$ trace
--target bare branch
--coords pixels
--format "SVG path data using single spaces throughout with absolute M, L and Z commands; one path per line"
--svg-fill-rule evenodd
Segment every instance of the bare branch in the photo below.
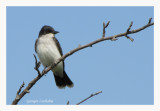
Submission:
M 131 40 L 133 42 L 135 40 L 127 35 L 125 35 L 126 38 Z
M 102 37 L 105 37 L 105 22 L 103 22 L 103 32 Z
M 106 25 L 103 21 L 103 32 L 102 36 L 104 39 L 105 35 L 105 30 L 108 26 L 110 22 L 109 20 Z
M 12 105 L 16 105 L 20 100 L 26 93 L 29 93 L 29 91 L 33 86 L 42 76 L 38 76 L 32 80 L 28 85 L 19 95 L 19 99 L 16 99 L 16 97 L 12 103 Z
M 153 18 L 149 18 L 149 20 L 148 24 L 150 24 L 152 19 Z
M 98 91 L 100 92 L 96 92 L 95 94 L 92 94 L 88 97 L 76 104 L 77 105 L 78 105 L 84 102 L 90 98 L 101 93 L 102 93 L 102 91 Z
M 39 70 L 40 64 L 42 63 L 38 62 L 37 63 L 37 59 L 35 55 L 36 54 L 33 54 L 35 59 L 35 65 L 34 69 L 37 71 L 39 76 L 41 76 L 41 74 Z
M 127 32 L 129 32 L 133 24 L 133 20 L 127 30 Z
M 135 30 L 131 30 L 130 32 L 131 27 L 133 23 L 132 21 L 129 27 L 126 32 L 122 33 L 112 36 L 106 37 L 102 37 L 96 40 L 85 45 L 79 46 L 79 47 L 72 50 L 64 55 L 56 61 L 50 66 L 46 68 L 45 67 L 43 71 L 42 72 L 40 77 L 39 74 L 40 74 L 37 70 L 38 74 L 38 76 L 31 81 L 28 85 L 22 92 L 22 93 L 19 94 L 19 99 L 16 99 L 16 97 L 12 103 L 12 105 L 16 105 L 19 101 L 25 94 L 29 92 L 29 91 L 40 78 L 41 78 L 52 69 L 59 63 L 64 60 L 69 56 L 75 53 L 76 52 L 88 47 L 91 47 L 96 44 L 103 41 L 108 40 L 117 40 L 117 38 L 127 36 L 128 39 L 129 37 L 132 42 L 132 39 L 128 36 L 126 35 L 131 34 L 133 34 L 141 31 L 153 25 L 154 25 L 154 21 L 153 23 L 149 22 L 151 21 L 150 19 L 152 18 L 150 18 L 148 24 L 147 24 L 140 28 Z M 109 25 L 109 22 L 107 23 L 108 25 L 105 25 L 105 28 Z M 104 33 L 105 35 L 105 30 Z
M 24 86 L 25 85 L 24 80 L 23 82 L 18 91 L 17 90 L 16 98 L 17 100 L 20 99 L 19 94 Z

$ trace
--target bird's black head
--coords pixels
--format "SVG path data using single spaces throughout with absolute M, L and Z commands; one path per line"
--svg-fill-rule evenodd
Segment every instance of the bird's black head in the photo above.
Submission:
M 39 38 L 42 34 L 43 35 L 51 33 L 56 34 L 60 32 L 53 30 L 55 29 L 50 26 L 45 25 L 45 26 L 42 27 L 39 33 Z

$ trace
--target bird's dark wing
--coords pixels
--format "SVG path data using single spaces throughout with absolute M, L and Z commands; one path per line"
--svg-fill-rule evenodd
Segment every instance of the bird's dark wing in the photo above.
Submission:
M 59 51 L 61 55 L 62 57 L 63 55 L 62 49 L 58 40 L 54 37 L 53 36 L 53 40 L 54 40 Z M 63 63 L 63 71 L 64 69 L 64 65 L 65 67 L 64 62 L 65 61 L 62 61 Z
M 53 40 L 54 40 L 59 51 L 61 55 L 62 57 L 63 55 L 62 49 L 58 40 L 54 37 L 53 36 Z
M 37 49 L 37 44 L 38 38 L 35 43 L 35 52 L 37 53 L 36 47 Z

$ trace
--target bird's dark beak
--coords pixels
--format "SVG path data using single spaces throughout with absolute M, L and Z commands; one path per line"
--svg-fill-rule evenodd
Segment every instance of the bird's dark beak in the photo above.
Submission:
M 54 34 L 60 33 L 58 31 L 54 31 Z

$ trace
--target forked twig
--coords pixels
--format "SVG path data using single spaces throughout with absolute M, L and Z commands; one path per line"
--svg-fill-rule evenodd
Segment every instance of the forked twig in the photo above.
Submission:
M 106 25 L 103 21 L 103 32 L 102 37 L 104 38 L 105 37 L 105 33 L 106 31 L 105 30 L 108 26 L 110 22 L 109 20 Z
M 35 59 L 35 65 L 34 69 L 37 71 L 39 76 L 41 76 L 41 74 L 39 70 L 40 64 L 42 63 L 38 62 L 38 61 L 35 55 L 36 54 L 33 54 Z
M 24 86 L 25 85 L 24 80 L 23 82 L 18 91 L 17 90 L 16 98 L 17 100 L 20 99 L 19 94 Z

